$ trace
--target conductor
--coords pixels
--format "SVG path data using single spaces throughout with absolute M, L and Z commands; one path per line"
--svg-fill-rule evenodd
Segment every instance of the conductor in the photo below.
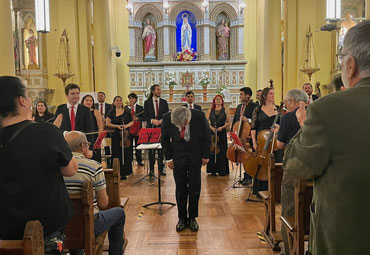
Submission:
M 199 226 L 195 219 L 198 215 L 198 208 L 201 186 L 201 166 L 207 164 L 209 160 L 209 150 L 211 141 L 209 128 L 204 113 L 197 110 L 192 110 L 181 106 L 176 108 L 171 112 L 164 115 L 161 130 L 162 134 L 161 141 L 162 147 L 165 151 L 165 157 L 169 168 L 173 169 L 173 173 L 176 185 L 176 199 L 178 207 L 178 216 L 179 220 L 176 226 L 176 231 L 183 231 L 188 224 L 191 231 L 195 232 L 199 230 Z

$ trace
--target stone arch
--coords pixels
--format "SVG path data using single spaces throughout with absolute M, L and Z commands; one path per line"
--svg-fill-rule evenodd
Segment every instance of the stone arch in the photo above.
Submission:
M 226 3 L 219 3 L 221 4 L 217 4 L 212 10 L 210 14 L 210 20 L 215 21 L 216 21 L 217 16 L 222 12 L 223 12 L 228 16 L 230 20 L 237 20 L 238 16 L 237 12 L 230 4 Z
M 161 21 L 163 18 L 161 10 L 158 9 L 157 6 L 156 6 L 152 4 L 144 4 L 139 8 L 135 14 L 135 21 L 139 21 L 142 22 L 145 16 L 149 13 L 153 14 L 157 22 Z
M 203 13 L 201 9 L 195 4 L 190 2 L 182 2 L 173 7 L 173 8 L 170 13 L 169 18 L 170 19 L 175 21 L 179 13 L 186 10 L 192 12 L 195 16 L 197 21 L 203 19 Z

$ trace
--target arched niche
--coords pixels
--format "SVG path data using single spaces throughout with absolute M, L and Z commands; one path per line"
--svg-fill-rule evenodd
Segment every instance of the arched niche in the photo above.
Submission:
M 183 11 L 178 14 L 178 15 L 176 19 L 176 50 L 177 52 L 181 52 L 186 49 L 197 52 L 197 31 L 196 24 L 197 26 L 197 21 L 194 14 L 192 12 L 188 11 Z M 184 24 L 184 20 L 185 18 L 190 26 L 191 31 L 189 40 L 191 45 L 187 48 L 183 48 L 186 35 L 183 28 Z
M 155 5 L 151 4 L 144 4 L 136 11 L 135 16 L 135 21 L 139 21 L 142 22 L 147 14 L 150 13 L 154 16 L 157 22 L 163 20 L 162 11 L 158 9 Z
M 21 29 L 22 33 L 23 55 L 24 56 L 23 63 L 25 69 L 30 69 L 32 70 L 39 69 L 39 40 L 38 35 L 36 29 L 35 20 L 33 16 L 29 14 L 23 17 L 23 28 Z
M 175 21 L 180 12 L 187 11 L 188 11 L 194 14 L 196 19 L 198 21 L 204 18 L 202 10 L 195 4 L 190 2 L 186 2 L 184 1 L 174 6 L 170 13 L 169 18 L 170 19 L 174 21 Z
M 221 12 L 225 13 L 225 14 L 230 20 L 231 21 L 237 20 L 238 16 L 237 12 L 230 4 L 226 3 L 219 3 L 221 4 L 217 4 L 211 11 L 210 16 L 210 20 L 215 21 L 217 20 L 217 18 Z

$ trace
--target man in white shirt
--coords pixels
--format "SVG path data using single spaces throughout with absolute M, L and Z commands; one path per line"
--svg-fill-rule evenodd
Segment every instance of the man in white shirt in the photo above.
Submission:
M 185 97 L 186 95 L 187 104 L 182 105 L 190 109 L 194 109 L 202 111 L 202 109 L 200 105 L 194 104 L 195 98 L 193 91 L 190 91 L 190 90 L 186 92 Z

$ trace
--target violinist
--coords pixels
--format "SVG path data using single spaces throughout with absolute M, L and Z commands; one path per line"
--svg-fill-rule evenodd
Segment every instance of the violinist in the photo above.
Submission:
M 134 121 L 134 125 L 130 128 L 130 140 L 132 145 L 134 140 L 135 142 L 135 147 L 137 146 L 138 138 L 138 134 L 141 127 L 141 124 L 140 117 L 143 113 L 144 109 L 143 106 L 137 104 L 137 97 L 136 93 L 130 93 L 128 96 L 129 101 L 129 105 L 127 107 L 130 112 L 132 117 Z M 138 166 L 144 166 L 143 162 L 142 161 L 142 155 L 141 150 L 135 150 L 136 161 L 137 159 Z M 132 150 L 132 159 L 133 157 L 133 152 L 134 150 Z M 133 145 L 132 148 L 133 149 Z
M 221 176 L 229 175 L 229 163 L 226 155 L 227 149 L 227 133 L 226 129 L 231 125 L 229 110 L 224 107 L 224 100 L 220 95 L 216 95 L 213 100 L 211 109 L 208 110 L 206 117 L 209 123 L 212 135 L 217 133 L 219 144 L 218 143 L 220 154 L 211 153 L 210 159 L 207 165 L 207 173 L 211 173 L 213 176 L 217 173 Z
M 251 130 L 251 134 L 253 145 L 253 150 L 258 152 L 258 144 L 257 137 L 259 132 L 263 130 L 270 129 L 278 112 L 277 107 L 274 102 L 274 89 L 270 87 L 267 87 L 263 89 L 261 96 L 261 106 L 256 107 L 253 111 L 252 116 Z M 257 195 L 259 191 L 267 190 L 268 186 L 267 181 L 262 181 L 255 179 L 253 187 L 253 195 Z
M 301 128 L 296 116 L 297 111 L 301 101 L 306 105 L 308 101 L 308 96 L 303 90 L 297 89 L 293 89 L 288 91 L 286 96 L 284 100 L 284 104 L 288 112 L 281 118 L 280 125 L 277 136 L 277 147 L 280 149 L 284 149 L 285 147 Z M 295 179 L 284 171 L 283 176 L 281 191 L 281 201 L 282 209 L 281 214 L 285 217 L 290 216 L 294 216 L 295 210 L 294 188 L 295 184 Z M 288 237 L 286 231 L 283 226 L 281 229 L 285 250 L 285 254 L 289 255 L 289 250 Z
M 134 124 L 130 111 L 126 110 L 123 106 L 122 97 L 117 95 L 113 100 L 113 109 L 107 114 L 106 119 L 106 126 L 115 130 L 111 137 L 112 137 L 112 158 L 119 158 L 120 162 L 120 173 L 122 181 L 127 179 L 127 175 L 132 174 L 132 156 L 131 152 L 132 148 L 124 148 L 124 144 L 121 143 L 122 139 L 121 137 L 122 131 L 129 128 Z M 127 129 L 127 138 L 123 131 L 124 139 L 129 139 Z M 122 150 L 124 150 L 124 160 L 122 157 Z
M 232 126 L 231 130 L 233 130 L 234 124 L 241 119 L 246 122 L 251 123 L 252 115 L 252 113 L 255 107 L 257 107 L 257 104 L 253 103 L 251 99 L 252 95 L 252 91 L 250 87 L 244 87 L 239 90 L 239 98 L 241 103 L 237 106 L 235 114 L 233 119 Z M 244 175 L 243 184 L 246 184 L 251 181 L 252 177 L 250 177 L 245 171 Z

